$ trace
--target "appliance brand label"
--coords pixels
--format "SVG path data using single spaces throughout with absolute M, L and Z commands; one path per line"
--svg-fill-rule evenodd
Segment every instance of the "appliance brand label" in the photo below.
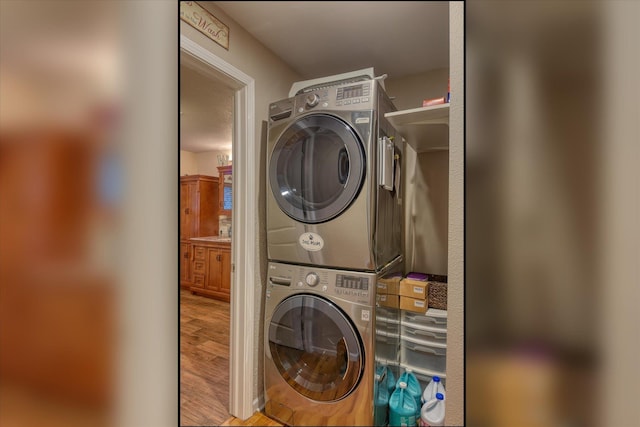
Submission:
M 324 242 L 321 236 L 317 234 L 312 232 L 301 234 L 299 238 L 299 243 L 302 247 L 304 249 L 308 251 L 318 251 L 322 249 L 324 245 Z

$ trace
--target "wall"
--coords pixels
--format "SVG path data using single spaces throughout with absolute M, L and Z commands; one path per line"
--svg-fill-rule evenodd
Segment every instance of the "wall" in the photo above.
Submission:
M 405 268 L 407 272 L 414 271 L 447 275 L 448 227 L 448 205 L 449 159 L 447 151 L 437 151 L 418 153 L 407 145 L 404 153 L 405 211 Z M 399 110 L 410 109 L 421 107 L 423 99 L 437 98 L 446 94 L 449 74 L 449 69 L 445 68 L 385 81 L 386 90 Z
M 196 153 L 196 160 L 198 173 L 204 175 L 214 176 L 218 176 L 219 172 L 217 168 L 219 166 L 223 166 L 229 162 L 224 162 L 222 165 L 219 161 L 218 156 L 228 156 L 230 152 L 214 151 L 210 152 L 206 152 Z
M 201 5 L 206 8 L 229 27 L 230 36 L 229 51 L 223 48 L 183 21 L 180 21 L 180 33 L 192 40 L 222 59 L 251 77 L 255 80 L 255 110 L 254 115 L 256 139 L 259 150 L 255 152 L 257 169 L 253 177 L 257 191 L 256 229 L 260 231 L 256 236 L 254 248 L 255 258 L 259 264 L 254 267 L 256 273 L 254 282 L 255 296 L 254 306 L 259 308 L 259 313 L 256 313 L 254 329 L 255 333 L 253 342 L 256 343 L 254 351 L 254 398 L 262 397 L 264 388 L 262 375 L 263 357 L 262 320 L 264 313 L 263 297 L 267 271 L 265 202 L 266 176 L 266 141 L 262 130 L 263 122 L 267 121 L 268 106 L 270 102 L 288 97 L 288 92 L 292 83 L 303 79 L 222 11 L 210 2 L 202 2 Z
M 405 254 L 409 262 L 405 268 L 434 273 L 441 272 L 448 275 L 447 399 L 446 425 L 463 425 L 464 421 L 464 205 L 464 98 L 463 62 L 464 5 L 459 2 L 450 2 L 450 68 L 432 71 L 397 79 L 389 79 L 384 82 L 389 96 L 395 97 L 394 103 L 399 110 L 422 107 L 422 99 L 436 98 L 446 95 L 449 75 L 452 85 L 449 125 L 449 151 L 439 152 L 417 153 L 409 146 L 405 151 L 405 231 L 408 236 L 416 235 L 415 239 L 407 238 L 405 244 Z
M 195 153 L 190 152 L 182 150 L 180 152 L 180 176 L 189 175 L 194 175 L 198 174 L 198 168 Z
M 217 177 L 219 173 L 217 167 L 229 164 L 229 161 L 220 163 L 218 156 L 230 156 L 230 152 L 222 151 L 215 151 L 195 153 L 182 150 L 180 152 L 180 176 L 197 174 Z
M 463 2 L 450 2 L 450 52 L 451 90 L 449 149 L 449 205 L 448 246 L 448 325 L 446 362 L 447 366 L 447 410 L 445 420 L 445 425 L 463 425 L 465 420 L 464 413 L 464 374 L 465 370 L 464 357 L 464 266 L 464 6 Z
M 390 97 L 396 97 L 393 100 L 395 106 L 400 110 L 410 109 L 422 107 L 422 103 L 424 99 L 438 98 L 446 95 L 447 91 L 449 72 L 449 68 L 442 68 L 400 78 L 389 78 L 385 80 L 385 88 Z

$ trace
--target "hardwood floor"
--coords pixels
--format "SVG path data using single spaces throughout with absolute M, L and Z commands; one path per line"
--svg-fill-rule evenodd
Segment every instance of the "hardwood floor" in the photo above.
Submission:
M 195 295 L 188 291 L 180 290 L 180 426 L 205 426 L 220 425 L 231 417 L 228 411 L 229 403 L 229 344 L 230 314 L 229 303 Z
M 231 418 L 222 424 L 222 426 L 263 426 L 278 427 L 282 427 L 283 425 L 269 418 L 262 413 L 258 412 L 251 417 L 245 421 L 240 420 L 234 417 Z

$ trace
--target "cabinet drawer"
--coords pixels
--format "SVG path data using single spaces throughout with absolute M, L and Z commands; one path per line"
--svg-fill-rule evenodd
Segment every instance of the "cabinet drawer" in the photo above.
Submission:
M 192 285 L 193 287 L 204 288 L 205 280 L 204 275 L 194 274 L 193 279 Z
M 204 260 L 198 260 L 196 259 L 193 263 L 193 272 L 196 273 L 204 274 L 205 272 L 206 264 Z
M 205 247 L 197 246 L 195 246 L 194 249 L 194 259 L 199 260 L 197 259 L 203 260 L 205 259 L 206 249 Z

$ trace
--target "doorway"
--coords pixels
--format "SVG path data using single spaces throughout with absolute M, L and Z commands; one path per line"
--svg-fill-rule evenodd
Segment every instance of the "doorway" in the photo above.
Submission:
M 256 294 L 254 288 L 256 267 L 255 239 L 257 229 L 255 218 L 257 207 L 257 180 L 254 172 L 256 168 L 255 124 L 253 119 L 255 107 L 255 84 L 254 79 L 207 50 L 184 35 L 180 35 L 180 63 L 198 71 L 207 76 L 220 79 L 234 90 L 232 163 L 233 167 L 233 208 L 231 214 L 232 229 L 231 246 L 231 291 L 229 348 L 230 352 L 229 375 L 229 413 L 237 418 L 248 419 L 258 407 L 254 389 L 254 373 L 256 365 L 254 334 L 257 319 L 254 310 Z
M 180 294 L 180 425 L 220 425 L 229 418 L 229 381 L 230 291 L 231 273 L 230 268 L 231 206 L 223 206 L 232 204 L 232 197 L 223 197 L 233 188 L 223 182 L 232 170 L 233 114 L 235 90 L 225 82 L 224 76 L 215 69 L 206 74 L 190 65 L 189 61 L 181 61 L 179 76 L 180 112 Z

